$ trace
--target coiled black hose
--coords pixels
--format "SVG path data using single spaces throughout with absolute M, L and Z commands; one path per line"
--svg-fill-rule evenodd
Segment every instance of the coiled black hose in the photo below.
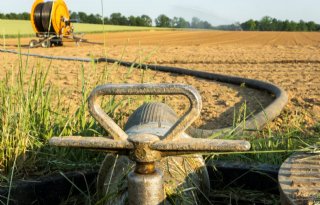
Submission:
M 36 7 L 34 13 L 34 17 L 35 25 L 39 33 L 40 32 L 54 32 L 54 30 L 53 26 L 51 22 L 51 14 L 53 3 L 52 1 L 48 1 L 50 2 L 39 3 Z
M 188 131 L 191 136 L 196 137 L 201 137 L 203 138 L 208 137 L 216 133 L 220 136 L 227 134 L 233 134 L 237 135 L 242 133 L 248 130 L 259 130 L 267 123 L 271 121 L 277 117 L 280 113 L 287 103 L 288 99 L 287 93 L 283 89 L 276 85 L 269 82 L 258 80 L 239 77 L 226 75 L 218 74 L 207 72 L 175 67 L 154 65 L 144 64 L 139 64 L 132 62 L 121 61 L 116 59 L 106 58 L 98 58 L 94 59 L 88 58 L 68 57 L 60 56 L 49 56 L 38 54 L 22 53 L 17 51 L 11 50 L 0 49 L 0 52 L 9 53 L 55 60 L 76 61 L 82 62 L 109 63 L 117 63 L 122 66 L 129 67 L 134 67 L 140 69 L 148 69 L 156 71 L 166 72 L 185 75 L 196 77 L 203 79 L 216 81 L 230 84 L 239 85 L 245 84 L 245 86 L 251 88 L 259 90 L 266 91 L 275 96 L 275 98 L 272 103 L 259 112 L 244 121 L 236 127 L 228 127 L 220 129 L 210 130 L 201 129 L 195 128 L 190 128 Z
M 45 30 L 42 24 L 42 11 L 44 3 L 39 3 L 36 7 L 34 13 L 34 19 L 35 25 L 37 29 L 38 32 L 45 32 Z

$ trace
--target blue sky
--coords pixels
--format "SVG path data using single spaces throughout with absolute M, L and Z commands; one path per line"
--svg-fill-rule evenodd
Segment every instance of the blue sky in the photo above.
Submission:
M 146 14 L 154 19 L 160 14 L 165 14 L 172 18 L 173 16 L 183 17 L 190 21 L 193 16 L 196 16 L 203 20 L 208 20 L 212 25 L 229 24 L 237 21 L 242 22 L 251 18 L 256 19 L 260 19 L 266 15 L 284 20 L 286 19 L 298 21 L 301 19 L 308 21 L 312 20 L 320 24 L 320 0 L 235 0 L 102 0 L 103 4 L 104 16 L 108 16 L 114 12 L 119 12 L 126 16 Z M 65 0 L 68 6 L 69 10 L 76 11 L 83 11 L 89 13 L 102 13 L 101 0 Z M 29 11 L 34 1 L 35 0 L 0 0 L 0 12 L 3 13 Z

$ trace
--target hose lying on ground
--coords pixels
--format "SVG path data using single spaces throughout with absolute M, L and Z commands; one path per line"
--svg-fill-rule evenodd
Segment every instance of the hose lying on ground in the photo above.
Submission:
M 220 129 L 208 130 L 196 128 L 192 128 L 188 130 L 189 134 L 194 137 L 201 137 L 203 138 L 208 137 L 216 133 L 220 136 L 226 134 L 240 134 L 247 130 L 260 130 L 264 125 L 277 117 L 285 106 L 288 100 L 287 93 L 283 89 L 276 85 L 269 82 L 258 80 L 226 75 L 218 74 L 207 72 L 175 67 L 144 64 L 139 64 L 132 62 L 127 62 L 109 58 L 94 58 L 96 59 L 88 58 L 69 57 L 61 56 L 50 56 L 38 54 L 24 53 L 12 50 L 0 49 L 0 52 L 6 53 L 17 54 L 34 57 L 44 58 L 54 60 L 77 61 L 81 62 L 110 63 L 117 63 L 122 66 L 128 67 L 132 67 L 140 69 L 148 69 L 156 71 L 166 72 L 185 75 L 196 77 L 203 79 L 210 80 L 237 85 L 241 85 L 243 84 L 247 87 L 259 90 L 266 91 L 275 96 L 275 99 L 265 108 L 240 124 L 235 127 L 228 127 Z

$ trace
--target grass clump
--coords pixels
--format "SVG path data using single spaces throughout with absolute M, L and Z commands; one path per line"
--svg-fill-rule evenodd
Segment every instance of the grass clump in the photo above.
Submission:
M 70 169 L 91 167 L 95 164 L 97 168 L 99 161 L 99 154 L 88 151 L 59 148 L 48 146 L 48 140 L 53 136 L 82 135 L 87 136 L 100 135 L 104 132 L 98 127 L 93 118 L 89 117 L 86 99 L 89 93 L 86 88 L 86 84 L 83 76 L 81 95 L 82 99 L 80 105 L 72 115 L 69 109 L 69 105 L 61 100 L 61 91 L 55 90 L 53 85 L 47 82 L 47 78 L 50 68 L 51 62 L 46 69 L 39 63 L 32 67 L 23 67 L 22 58 L 17 74 L 12 71 L 8 71 L 0 82 L 0 100 L 1 104 L 0 111 L 0 182 L 9 182 L 10 175 L 14 174 L 16 178 L 22 175 L 33 175 L 37 173 L 41 175 L 52 172 L 58 169 L 66 170 Z M 26 76 L 27 70 L 31 70 L 30 74 Z
M 19 166 L 19 162 L 24 159 L 28 150 L 39 148 L 45 140 L 51 137 L 55 128 L 52 122 L 53 116 L 50 109 L 52 94 L 50 86 L 45 86 L 48 69 L 44 72 L 38 69 L 34 69 L 29 80 L 30 81 L 25 81 L 23 68 L 20 67 L 17 77 L 11 72 L 6 73 L 4 78 L 0 83 L 0 97 L 2 105 L 0 109 L 0 151 L 1 149 L 0 162 L 1 172 L 8 173 L 8 169 L 13 166 L 14 161 L 18 160 L 17 166 Z
M 37 59 L 33 65 L 27 57 L 26 59 L 19 55 L 18 62 L 9 66 L 3 78 L 0 79 L 0 116 L 0 184 L 9 182 L 13 174 L 15 178 L 20 178 L 24 176 L 29 176 L 49 174 L 58 170 L 93 169 L 97 170 L 105 154 L 79 149 L 60 148 L 48 146 L 48 140 L 54 136 L 106 136 L 107 134 L 96 122 L 90 115 L 88 109 L 87 99 L 93 87 L 108 82 L 110 78 L 107 64 L 103 69 L 102 73 L 98 73 L 95 63 L 85 64 L 86 67 L 82 63 L 77 74 L 80 80 L 76 82 L 77 85 L 76 98 L 70 98 L 74 91 L 62 88 L 57 85 L 53 84 L 54 80 L 48 78 L 52 72 L 59 76 L 51 61 Z M 122 113 L 123 109 L 127 111 L 129 106 L 131 112 L 133 107 L 137 108 L 137 103 L 129 97 L 120 97 L 111 96 L 101 99 L 101 106 L 108 115 L 117 123 L 123 127 L 125 119 L 128 117 L 128 113 Z M 131 74 L 133 68 L 129 68 L 122 78 L 125 83 Z M 149 101 L 154 98 L 148 96 L 137 97 L 140 102 L 145 100 Z M 118 64 L 111 65 L 114 69 L 118 69 Z M 142 74 L 141 82 L 146 76 Z
M 303 124 L 303 115 L 292 115 L 285 110 L 279 118 L 281 118 L 281 125 L 276 129 L 274 129 L 269 121 L 263 130 L 249 130 L 241 136 L 231 133 L 221 138 L 225 139 L 246 140 L 251 143 L 251 151 L 241 152 L 212 153 L 211 158 L 215 159 L 238 161 L 242 161 L 255 164 L 264 163 L 275 165 L 281 165 L 285 159 L 289 157 L 294 152 L 314 152 L 319 150 L 320 140 L 319 123 L 310 129 L 307 125 Z M 238 108 L 240 109 L 234 111 L 234 116 L 233 127 L 235 128 L 240 125 L 245 127 L 245 121 L 254 114 L 247 109 L 246 102 L 245 102 Z

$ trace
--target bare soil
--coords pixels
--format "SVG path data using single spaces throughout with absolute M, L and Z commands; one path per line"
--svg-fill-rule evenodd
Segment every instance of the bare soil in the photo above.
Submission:
M 297 126 L 303 124 L 307 127 L 312 127 L 320 118 L 320 33 L 294 32 L 232 32 L 210 31 L 151 31 L 147 32 L 125 32 L 87 35 L 84 37 L 92 42 L 99 42 L 103 44 L 93 44 L 81 43 L 80 47 L 70 42 L 65 42 L 63 47 L 29 49 L 21 47 L 22 52 L 26 52 L 57 56 L 88 57 L 107 57 L 137 62 L 173 66 L 264 80 L 274 83 L 284 88 L 289 94 L 289 103 L 283 113 L 271 126 L 275 129 L 281 128 L 283 124 Z M 244 109 L 249 113 L 260 110 L 274 99 L 268 93 L 237 86 L 198 79 L 193 77 L 150 71 L 144 71 L 127 68 L 112 64 L 100 64 L 59 61 L 52 61 L 30 57 L 28 61 L 28 68 L 35 67 L 40 63 L 45 70 L 51 63 L 48 81 L 57 88 L 61 89 L 66 101 L 71 102 L 76 107 L 79 103 L 79 97 L 81 93 L 81 69 L 83 67 L 85 78 L 90 89 L 101 83 L 183 83 L 192 85 L 198 89 L 203 99 L 203 107 L 201 118 L 195 125 L 209 129 L 225 127 L 235 122 L 234 114 Z M 17 72 L 20 62 L 26 64 L 27 58 L 23 56 L 21 62 L 18 55 L 0 53 L 0 78 L 3 78 L 6 72 Z M 169 97 L 163 100 L 173 107 L 179 113 L 186 109 L 186 100 Z M 17 49 L 18 39 L 6 39 L 6 49 Z M 128 113 L 134 109 L 125 106 L 120 111 Z M 21 45 L 27 45 L 30 39 L 21 39 Z

